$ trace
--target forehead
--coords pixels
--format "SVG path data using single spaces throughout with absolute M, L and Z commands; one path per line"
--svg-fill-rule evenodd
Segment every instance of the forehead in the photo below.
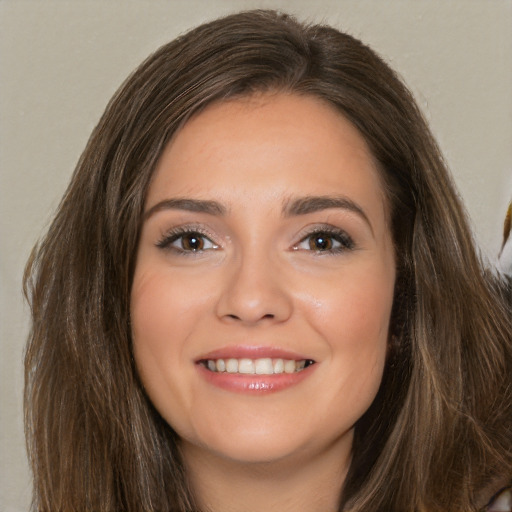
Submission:
M 256 190 L 264 191 L 268 196 L 282 194 L 325 194 L 334 192 L 371 193 L 375 201 L 385 208 L 384 188 L 381 182 L 381 176 L 366 142 L 357 129 L 331 105 L 317 97 L 292 94 L 275 93 L 257 95 L 213 104 L 190 119 L 173 138 L 164 151 L 157 166 L 148 195 L 148 206 L 170 194 L 181 196 L 214 194 L 229 197 L 235 188 L 240 196 L 245 191 L 248 201 Z

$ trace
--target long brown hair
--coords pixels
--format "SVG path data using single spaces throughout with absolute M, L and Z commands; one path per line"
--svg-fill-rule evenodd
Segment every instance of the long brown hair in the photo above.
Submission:
M 474 248 L 466 217 L 433 137 L 408 90 L 389 67 L 370 49 L 355 38 L 324 25 L 304 25 L 289 16 L 270 11 L 254 11 L 232 15 L 198 27 L 159 49 L 130 76 L 112 99 L 88 143 L 48 233 L 33 252 L 25 272 L 25 292 L 32 307 L 33 323 L 26 352 L 25 418 L 28 449 L 34 477 L 34 509 L 53 511 L 148 510 L 197 511 L 180 458 L 178 437 L 150 403 L 139 380 L 132 355 L 129 310 L 130 289 L 146 191 L 157 161 L 170 138 L 188 118 L 213 102 L 269 90 L 316 96 L 325 100 L 349 119 L 366 139 L 384 179 L 397 258 L 397 281 L 391 326 L 389 358 L 379 395 L 356 426 L 352 465 L 344 485 L 340 481 L 340 510 L 365 511 L 475 510 L 488 484 L 512 474 L 511 424 L 512 320 L 497 277 L 484 270 Z

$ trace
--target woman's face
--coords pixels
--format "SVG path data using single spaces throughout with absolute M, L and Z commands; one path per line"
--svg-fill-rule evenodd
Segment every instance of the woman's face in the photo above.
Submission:
M 206 453 L 238 461 L 300 460 L 333 449 L 349 454 L 354 425 L 373 401 L 380 383 L 385 362 L 395 277 L 394 251 L 386 213 L 386 203 L 379 175 L 366 144 L 356 129 L 331 107 L 314 97 L 276 94 L 214 104 L 188 122 L 164 151 L 149 188 L 131 296 L 131 314 L 135 360 L 143 383 L 155 407 L 182 438 L 184 453 Z

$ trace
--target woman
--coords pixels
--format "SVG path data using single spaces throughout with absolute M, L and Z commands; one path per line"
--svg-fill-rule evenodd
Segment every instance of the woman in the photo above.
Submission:
M 302 26 L 291 17 L 266 10 L 233 15 L 199 27 L 158 50 L 128 79 L 111 101 L 90 140 L 46 238 L 34 252 L 26 272 L 26 291 L 33 308 L 33 325 L 26 356 L 26 419 L 29 451 L 35 479 L 35 508 L 42 510 L 304 510 L 403 511 L 479 510 L 510 481 L 512 474 L 511 426 L 512 324 L 500 279 L 482 270 L 464 214 L 437 147 L 409 92 L 382 60 L 360 42 L 327 26 Z

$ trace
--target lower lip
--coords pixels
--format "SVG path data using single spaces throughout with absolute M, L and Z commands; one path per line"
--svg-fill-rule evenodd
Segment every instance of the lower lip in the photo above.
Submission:
M 316 364 L 311 365 L 301 371 L 288 374 L 287 373 L 268 375 L 244 374 L 233 374 L 225 372 L 213 372 L 209 370 L 201 364 L 197 364 L 197 368 L 201 376 L 209 383 L 215 386 L 231 392 L 257 394 L 273 393 L 287 389 L 298 384 L 311 375 Z

